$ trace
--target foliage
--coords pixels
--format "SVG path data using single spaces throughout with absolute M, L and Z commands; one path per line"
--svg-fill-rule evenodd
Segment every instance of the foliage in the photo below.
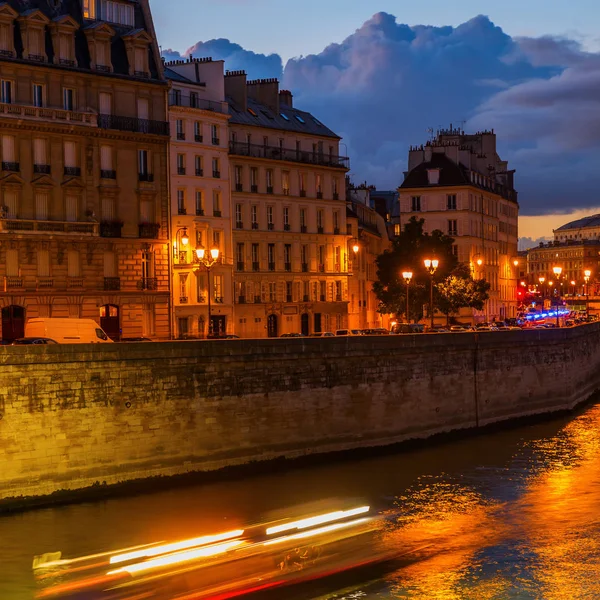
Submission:
M 488 292 L 490 288 L 490 284 L 484 280 L 474 280 L 467 275 L 465 278 L 464 273 L 454 273 L 441 282 L 437 285 L 438 297 L 438 308 L 443 314 L 447 315 L 457 314 L 462 307 L 469 307 L 478 310 L 483 310 L 485 300 L 489 297 Z

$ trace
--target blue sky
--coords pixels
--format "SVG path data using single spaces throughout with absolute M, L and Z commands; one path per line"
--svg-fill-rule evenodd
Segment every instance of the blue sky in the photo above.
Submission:
M 600 2 L 596 0 L 505 0 L 501 2 L 483 2 L 479 0 L 430 0 L 426 2 L 402 0 L 304 0 L 297 2 L 286 0 L 150 0 L 161 47 L 182 51 L 199 41 L 222 37 L 234 41 L 247 49 L 266 54 L 278 53 L 285 62 L 288 58 L 321 52 L 330 42 L 340 42 L 352 33 L 374 14 L 381 11 L 394 14 L 400 22 L 408 24 L 448 25 L 457 26 L 482 12 L 511 36 L 563 35 L 582 42 L 587 49 L 596 50 L 600 49 Z

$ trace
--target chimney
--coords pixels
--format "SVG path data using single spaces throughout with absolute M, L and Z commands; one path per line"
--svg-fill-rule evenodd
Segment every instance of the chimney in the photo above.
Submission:
M 293 108 L 293 97 L 292 93 L 288 90 L 280 90 L 279 95 L 279 101 L 280 107 L 284 107 Z
M 226 71 L 224 80 L 225 86 L 225 95 L 230 96 L 233 100 L 243 111 L 247 111 L 247 95 L 246 72 L 242 70 L 237 71 Z
M 279 113 L 279 81 L 275 78 L 269 78 L 250 81 L 247 82 L 247 90 L 248 96 L 259 103 L 269 107 L 277 116 Z

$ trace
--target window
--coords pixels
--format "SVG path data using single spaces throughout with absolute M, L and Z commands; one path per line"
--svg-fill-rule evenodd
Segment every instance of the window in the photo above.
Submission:
M 271 169 L 267 169 L 266 172 L 266 179 L 267 193 L 273 193 L 273 170 Z
M 149 173 L 149 168 L 148 151 L 144 149 L 138 151 L 138 167 L 140 176 L 147 176 Z
M 183 299 L 187 300 L 187 287 L 188 273 L 179 273 L 179 286 L 180 302 L 182 298 Z M 185 321 L 187 325 L 187 317 Z M 180 330 L 181 333 L 181 327 Z
M 198 121 L 197 120 L 194 124 L 194 131 L 195 141 L 197 142 L 201 142 L 203 141 L 202 128 L 202 123 Z
M 258 208 L 257 205 L 252 205 L 251 208 L 251 218 L 252 228 L 254 229 L 258 229 L 258 220 L 257 216 L 258 212 Z
M 421 197 L 419 196 L 413 196 L 411 199 L 411 211 L 414 212 L 420 212 L 421 210 Z
M 455 220 L 448 220 L 448 234 L 451 235 L 457 235 L 457 220 L 453 219 Z
M 237 269 L 239 270 L 244 270 L 245 254 L 244 243 L 237 243 L 236 246 L 236 253 Z
M 185 175 L 186 171 L 185 166 L 185 158 L 184 154 L 177 154 L 176 160 L 177 164 L 177 174 L 180 175 Z
M 177 119 L 176 122 L 176 136 L 177 140 L 185 140 L 185 134 L 184 123 L 182 119 Z
M 242 205 L 238 203 L 238 204 L 235 205 L 235 213 L 236 227 L 241 228 L 243 227 L 242 214 Z
M 11 104 L 12 102 L 12 96 L 13 82 L 9 80 L 0 80 L 0 103 Z
M 74 222 L 78 221 L 79 216 L 78 205 L 78 196 L 74 194 L 65 194 L 65 220 L 69 222 Z
M 289 216 L 289 207 L 283 207 L 283 219 L 284 227 L 285 231 L 290 229 Z
M 32 94 L 33 98 L 33 106 L 38 107 L 44 107 L 44 86 L 40 84 L 33 84 Z
M 80 253 L 76 250 L 70 250 L 67 255 L 67 269 L 68 277 L 80 277 Z
M 291 302 L 293 301 L 292 282 L 288 281 L 287 283 L 286 281 L 286 302 Z
M 222 216 L 221 215 L 221 192 L 217 190 L 213 190 L 213 216 L 218 217 Z
M 304 265 L 307 265 L 308 261 L 308 245 L 302 245 L 301 248 L 301 262 L 303 266 L 303 270 L 306 270 Z
M 341 269 L 341 247 L 337 245 L 334 249 L 335 263 L 335 271 L 340 273 Z
M 275 268 L 275 244 L 268 244 L 268 256 L 269 270 L 274 272 Z
M 394 235 L 396 236 L 400 236 L 401 232 L 401 226 L 399 223 L 395 223 L 397 224 L 394 224 Z
M 219 145 L 220 141 L 219 136 L 219 128 L 218 126 L 213 124 L 212 126 L 211 124 L 212 144 L 215 145 Z
M 99 113 L 103 115 L 112 115 L 112 94 L 104 92 L 99 92 Z
M 142 254 L 141 270 L 143 279 L 148 279 L 154 277 L 154 253 L 151 251 L 143 251 Z
M 300 123 L 305 124 L 305 120 L 300 116 L 296 114 L 297 115 L 294 115 L 295 117 Z
M 315 184 L 316 188 L 317 198 L 322 198 L 322 178 L 320 174 L 315 175 Z
M 292 247 L 291 244 L 285 244 L 284 247 L 284 256 L 285 270 L 287 271 L 291 271 L 291 251 Z
M 195 172 L 196 176 L 202 177 L 203 175 L 203 157 L 199 155 L 195 155 Z
M 337 178 L 333 178 L 333 186 L 332 184 L 333 190 L 333 199 L 336 200 L 339 198 L 339 183 Z
M 284 113 L 280 112 L 280 116 L 285 120 L 288 121 L 290 120 L 288 116 Z
M 19 277 L 19 262 L 18 249 L 12 249 L 8 248 L 6 251 L 6 275 L 9 277 Z
M 324 225 L 323 226 L 324 220 L 324 212 L 322 209 L 318 209 L 320 210 L 317 210 L 317 227 L 319 231 L 320 234 L 321 232 L 322 234 Z
M 197 216 L 200 216 L 204 215 L 204 204 L 203 191 L 199 190 L 197 190 L 195 194 L 195 211 Z
M 179 189 L 178 188 L 177 193 L 178 214 L 183 215 L 187 214 L 186 213 L 185 200 L 185 190 L 183 189 Z
M 273 215 L 273 206 L 267 206 L 267 221 L 268 229 L 272 229 L 274 228 Z
M 258 243 L 252 243 L 251 254 L 253 266 L 253 270 L 258 272 L 259 268 L 259 245 Z
M 101 176 L 105 178 L 113 173 L 113 166 L 112 147 L 104 145 L 100 147 L 100 162 Z
M 48 250 L 37 250 L 37 277 L 50 277 L 50 255 Z
M 83 17 L 86 19 L 90 19 L 94 20 L 96 17 L 96 0 L 83 0 Z
M 234 168 L 235 190 L 239 192 L 244 190 L 243 189 L 243 167 L 237 164 Z
M 457 206 L 457 199 L 455 194 L 451 194 L 453 195 L 447 195 L 447 209 L 450 210 L 456 210 Z
M 216 178 L 220 178 L 220 159 L 216 157 L 212 159 L 212 163 L 213 177 Z
M 307 229 L 306 228 L 306 208 L 300 208 L 300 225 L 303 230 Z
M 333 219 L 334 233 L 339 233 L 339 211 L 333 211 Z
M 250 170 L 251 192 L 257 192 L 258 190 L 258 169 L 255 167 L 251 167 Z
M 34 138 L 33 143 L 33 147 L 34 165 L 36 166 L 47 165 L 46 140 L 42 138 Z
M 302 172 L 299 176 L 299 180 L 300 196 L 305 196 L 306 194 L 306 175 Z
M 134 27 L 135 23 L 134 16 L 134 9 L 133 5 L 121 2 L 117 2 L 113 0 L 101 0 L 101 18 L 102 20 L 127 26 Z
M 320 270 L 324 270 L 325 261 L 325 255 L 326 257 L 325 250 L 325 246 L 321 245 L 318 248 L 318 259 L 320 267 Z
M 219 303 L 223 303 L 223 276 L 215 274 L 213 277 L 212 285 L 213 293 L 213 298 L 215 302 Z
M 71 88 L 63 88 L 63 109 L 69 111 L 74 111 L 74 90 Z
M 283 195 L 289 195 L 290 193 L 290 179 L 289 175 L 290 175 L 288 171 L 283 171 L 282 174 L 282 189 Z
M 38 220 L 48 220 L 48 211 L 49 197 L 47 192 L 39 191 L 35 193 L 35 218 Z
M 198 107 L 199 102 L 198 101 L 199 97 L 197 92 L 190 92 L 190 107 L 194 108 Z

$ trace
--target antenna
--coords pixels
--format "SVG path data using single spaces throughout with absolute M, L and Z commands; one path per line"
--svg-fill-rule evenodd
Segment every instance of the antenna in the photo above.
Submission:
M 459 119 L 460 129 L 464 134 L 464 129 L 466 122 L 466 120 L 464 119 L 460 120 Z
M 429 141 L 433 141 L 434 137 L 434 129 L 430 127 L 430 128 L 427 129 L 427 133 L 429 134 Z

